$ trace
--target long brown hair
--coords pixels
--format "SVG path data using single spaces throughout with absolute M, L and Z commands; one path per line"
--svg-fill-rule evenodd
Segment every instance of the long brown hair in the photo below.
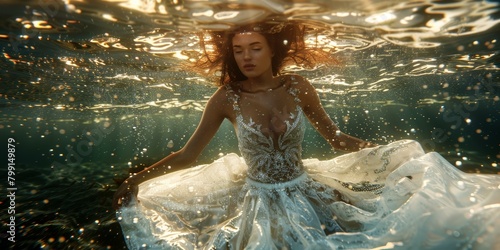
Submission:
M 218 86 L 222 86 L 232 82 L 242 81 L 247 79 L 237 66 L 233 53 L 232 39 L 236 34 L 244 32 L 257 32 L 263 35 L 266 39 L 274 55 L 272 59 L 272 71 L 274 76 L 279 75 L 285 66 L 294 64 L 308 68 L 312 68 L 318 64 L 335 62 L 330 53 L 314 46 L 309 48 L 305 44 L 306 27 L 297 23 L 292 21 L 287 22 L 273 23 L 264 22 L 245 25 L 224 31 L 214 31 L 208 32 L 208 37 L 204 34 L 200 35 L 200 43 L 202 50 L 202 57 L 193 65 L 197 69 L 206 69 L 205 73 L 212 75 L 218 71 L 220 71 Z

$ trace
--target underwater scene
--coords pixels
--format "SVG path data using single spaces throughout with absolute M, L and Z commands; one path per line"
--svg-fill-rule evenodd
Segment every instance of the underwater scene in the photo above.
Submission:
M 343 0 L 226 0 L 0 0 L 0 137 L 2 166 L 0 207 L 2 227 L 0 243 L 2 249 L 127 249 L 112 205 L 113 195 L 119 185 L 130 173 L 139 171 L 182 147 L 197 126 L 206 102 L 216 90 L 213 79 L 186 70 L 181 64 L 195 61 L 201 54 L 198 33 L 208 30 L 225 30 L 245 23 L 269 20 L 281 21 L 288 20 L 300 21 L 308 26 L 308 42 L 317 43 L 332 53 L 338 62 L 334 67 L 318 67 L 311 69 L 288 67 L 286 71 L 304 76 L 315 86 L 326 110 L 342 131 L 354 136 L 382 144 L 404 139 L 416 140 L 428 151 L 438 152 L 457 168 L 468 173 L 500 174 L 500 7 L 497 1 L 456 0 L 452 1 L 412 0 L 347 1 Z M 199 164 L 209 163 L 226 154 L 239 152 L 232 123 L 225 121 L 216 136 L 198 159 Z M 340 155 L 309 124 L 303 145 L 303 158 L 325 159 Z

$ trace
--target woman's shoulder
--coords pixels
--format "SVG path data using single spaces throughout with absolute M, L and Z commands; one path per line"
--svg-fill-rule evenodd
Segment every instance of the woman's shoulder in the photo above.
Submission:
M 300 75 L 296 74 L 286 74 L 286 75 L 279 76 L 288 84 L 289 88 L 294 88 L 298 90 L 299 90 L 299 92 L 310 90 L 312 88 L 313 88 L 310 82 L 304 77 Z
M 221 114 L 225 117 L 230 117 L 233 109 L 232 101 L 231 103 L 229 96 L 229 90 L 224 86 L 222 86 L 217 88 L 217 89 L 212 95 L 208 101 L 205 108 L 209 110 L 211 110 Z
M 231 84 L 225 84 L 227 85 L 219 86 L 215 92 L 212 96 L 211 99 L 220 100 L 218 101 L 227 100 L 230 95 L 230 94 L 234 92 L 233 87 L 229 85 Z
M 234 103 L 239 97 L 237 93 L 237 87 L 232 84 L 229 83 L 224 85 L 218 87 L 218 88 L 212 96 L 209 102 L 214 103 L 221 106 L 221 107 L 228 108 L 232 108 L 234 104 Z
M 295 74 L 291 74 L 286 76 L 289 82 L 289 89 L 293 91 L 295 96 L 300 100 L 300 104 L 305 112 L 308 106 L 312 106 L 316 101 L 318 97 L 317 91 L 314 87 L 305 77 Z

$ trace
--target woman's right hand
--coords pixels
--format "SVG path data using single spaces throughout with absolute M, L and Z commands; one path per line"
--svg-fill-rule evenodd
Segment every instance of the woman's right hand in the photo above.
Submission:
M 127 180 L 123 182 L 115 193 L 113 199 L 113 208 L 117 210 L 118 209 L 122 206 L 124 205 L 128 205 L 132 199 L 136 199 L 137 197 L 138 191 L 138 187 L 136 184 L 132 184 Z

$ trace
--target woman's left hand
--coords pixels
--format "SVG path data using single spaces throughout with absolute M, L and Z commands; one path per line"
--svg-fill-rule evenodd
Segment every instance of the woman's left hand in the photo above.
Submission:
M 120 186 L 114 195 L 113 200 L 113 206 L 115 209 L 119 209 L 120 207 L 124 205 L 128 205 L 132 199 L 136 198 L 138 193 L 138 186 L 134 184 L 130 184 L 127 180 L 120 185 Z

